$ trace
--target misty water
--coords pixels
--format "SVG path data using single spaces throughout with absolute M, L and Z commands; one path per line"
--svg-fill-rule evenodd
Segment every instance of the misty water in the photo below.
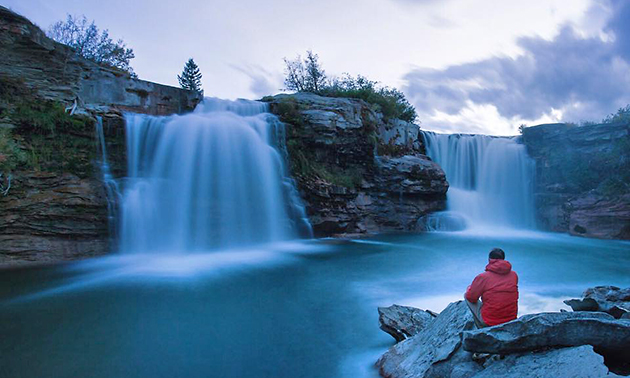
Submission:
M 121 186 L 119 215 L 120 237 L 118 251 L 110 256 L 57 266 L 0 271 L 0 377 L 376 377 L 374 361 L 394 343 L 392 338 L 378 329 L 377 307 L 396 303 L 439 311 L 462 296 L 466 287 L 485 266 L 489 249 L 501 246 L 520 277 L 520 314 L 566 308 L 562 299 L 579 296 L 585 288 L 596 285 L 630 286 L 630 243 L 579 238 L 536 231 L 530 219 L 531 173 L 526 156 L 515 141 L 473 137 L 448 141 L 449 136 L 434 138 L 446 140 L 449 157 L 467 149 L 476 151 L 476 163 L 454 173 L 442 162 L 455 190 L 449 196 L 449 211 L 435 216 L 436 231 L 418 234 L 382 235 L 363 240 L 297 239 L 309 231 L 294 184 L 286 172 L 282 131 L 261 104 L 209 102 L 193 114 L 163 118 L 128 116 L 130 173 Z M 247 148 L 215 155 L 212 146 L 240 146 L 241 137 L 248 141 Z M 519 203 L 509 212 L 486 201 L 490 196 L 509 207 Z M 457 184 L 460 177 L 475 170 L 475 179 Z M 517 162 L 522 169 L 505 168 L 498 162 Z M 238 140 L 224 128 L 228 123 L 238 130 Z M 510 189 L 515 180 L 521 180 L 516 192 Z M 211 164 L 220 157 L 223 165 Z

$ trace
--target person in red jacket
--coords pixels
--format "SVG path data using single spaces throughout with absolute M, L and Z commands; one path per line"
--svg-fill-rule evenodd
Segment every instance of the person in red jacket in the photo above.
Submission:
M 504 251 L 498 248 L 494 248 L 489 255 L 489 262 L 485 269 L 485 272 L 476 276 L 472 283 L 468 288 L 465 295 L 466 302 L 472 313 L 478 328 L 497 325 L 516 319 L 518 310 L 518 276 L 512 269 L 511 264 L 505 260 L 505 255 Z

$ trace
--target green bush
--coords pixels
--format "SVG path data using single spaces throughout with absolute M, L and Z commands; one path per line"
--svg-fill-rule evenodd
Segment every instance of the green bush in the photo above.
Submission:
M 334 79 L 327 84 L 318 94 L 329 97 L 344 97 L 361 99 L 371 104 L 376 105 L 376 110 L 381 112 L 386 118 L 397 118 L 409 122 L 415 122 L 417 119 L 417 114 L 414 107 L 408 101 L 402 92 L 394 88 L 390 88 L 386 86 L 382 86 L 377 82 L 360 75 L 353 77 L 346 74 L 340 79 Z
M 618 109 L 617 113 L 611 114 L 601 121 L 604 123 L 626 123 L 630 122 L 630 104 L 625 107 Z

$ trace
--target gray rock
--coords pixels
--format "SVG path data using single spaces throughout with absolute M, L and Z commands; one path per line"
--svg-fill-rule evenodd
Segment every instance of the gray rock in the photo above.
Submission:
M 308 93 L 298 93 L 290 95 L 284 94 L 262 99 L 269 104 L 269 109 L 285 123 L 290 166 L 311 222 L 315 236 L 343 236 L 390 232 L 416 232 L 418 219 L 427 214 L 445 209 L 448 183 L 442 169 L 423 153 L 417 125 L 394 119 L 386 119 L 369 104 L 359 99 L 324 97 Z
M 597 312 L 568 312 L 566 313 L 546 313 L 527 315 L 513 321 L 493 327 L 464 332 L 463 345 L 467 351 L 500 354 L 507 354 L 524 352 L 556 347 L 569 347 L 585 345 L 592 345 L 600 352 L 618 357 L 627 355 L 630 359 L 630 320 L 616 320 L 608 314 Z
M 577 299 L 565 300 L 564 303 L 572 307 L 573 311 L 599 311 L 608 313 L 618 319 L 630 313 L 630 288 L 623 289 L 613 286 L 599 286 L 587 289 L 583 294 L 584 299 Z
M 524 128 L 522 140 L 528 149 L 528 154 L 536 161 L 536 177 L 534 190 L 536 214 L 539 226 L 547 230 L 569 233 L 580 236 L 611 239 L 630 239 L 630 194 L 621 192 L 604 194 L 598 193 L 595 187 L 583 187 L 584 183 L 575 182 L 577 178 L 583 179 L 583 175 L 572 175 L 567 170 L 588 166 L 587 162 L 602 158 L 602 154 L 610 153 L 617 143 L 629 137 L 630 122 L 592 125 L 585 127 L 574 127 L 564 124 L 550 124 Z M 604 163 L 597 169 L 615 171 L 614 165 Z M 622 156 L 627 159 L 630 151 L 623 151 Z M 601 180 L 590 184 L 599 184 Z
M 114 68 L 99 64 L 79 56 L 69 47 L 48 38 L 42 30 L 27 19 L 0 5 L 0 70 L 4 77 L 21 80 L 34 90 L 38 96 L 71 105 L 76 102 L 80 108 L 92 108 L 97 106 L 112 107 L 120 111 L 130 111 L 158 115 L 162 115 L 185 112 L 193 109 L 202 98 L 200 94 L 178 88 L 132 78 L 127 72 Z
M 482 365 L 474 361 L 472 357 L 472 353 L 465 351 L 460 345 L 448 359 L 440 361 L 432 365 L 424 375 L 425 378 L 441 378 L 445 377 L 454 378 L 467 378 L 472 377 L 483 369 Z
M 461 345 L 462 332 L 474 328 L 474 322 L 469 310 L 462 300 L 451 304 L 443 311 L 418 334 L 391 347 L 376 363 L 382 376 L 395 378 L 404 377 L 424 377 L 432 371 L 449 376 L 451 372 L 447 371 L 456 367 L 451 364 L 440 367 L 436 365 L 450 358 L 456 354 Z M 457 358 L 466 358 L 467 354 L 462 352 Z
M 444 173 L 438 164 L 423 155 L 407 155 L 396 158 L 380 157 L 381 185 L 384 190 L 397 194 L 404 193 L 408 195 L 444 194 L 447 192 L 449 186 Z
M 403 340 L 418 333 L 434 320 L 435 316 L 428 312 L 414 307 L 402 306 L 394 304 L 388 307 L 378 307 L 380 329 L 391 335 L 398 342 Z
M 528 377 L 535 378 L 562 377 L 583 378 L 601 378 L 607 376 L 608 370 L 601 355 L 595 353 L 592 346 L 582 346 L 578 347 L 565 348 L 535 353 L 514 354 L 493 362 L 482 371 L 476 374 L 474 378 Z

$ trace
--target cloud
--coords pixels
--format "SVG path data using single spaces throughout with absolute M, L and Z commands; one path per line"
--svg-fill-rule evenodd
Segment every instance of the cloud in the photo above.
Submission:
M 282 76 L 278 74 L 274 74 L 256 65 L 236 65 L 232 64 L 231 67 L 245 75 L 249 78 L 250 82 L 249 89 L 255 97 L 259 98 L 268 95 L 272 95 L 281 91 L 282 85 Z
M 601 35 L 583 35 L 575 25 L 565 25 L 552 41 L 537 37 L 523 37 L 516 41 L 523 53 L 517 57 L 493 57 L 476 62 L 455 65 L 442 69 L 415 69 L 404 76 L 407 84 L 403 89 L 427 124 L 442 129 L 459 129 L 462 122 L 468 122 L 468 128 L 493 133 L 498 131 L 491 126 L 478 123 L 484 120 L 488 122 L 494 118 L 475 115 L 475 110 L 490 115 L 492 108 L 496 109 L 495 120 L 503 123 L 504 132 L 515 130 L 515 122 L 562 119 L 566 121 L 597 120 L 630 102 L 630 22 L 630 2 L 621 1 L 612 3 L 595 3 L 593 11 L 606 5 L 611 8 L 611 17 L 603 32 L 610 34 L 612 39 Z M 455 123 L 449 126 L 448 121 Z

